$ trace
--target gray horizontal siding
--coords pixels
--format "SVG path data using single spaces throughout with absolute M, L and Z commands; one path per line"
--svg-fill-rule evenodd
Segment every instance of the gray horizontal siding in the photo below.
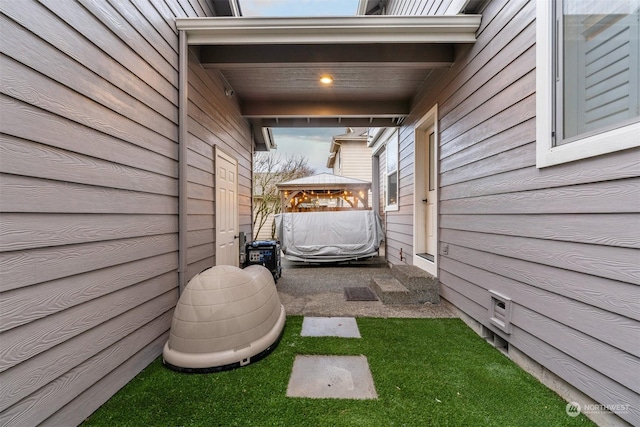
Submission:
M 0 107 L 2 111 L 0 118 L 0 126 L 3 133 L 26 140 L 61 149 L 69 153 L 79 153 L 97 160 L 103 160 L 114 164 L 133 167 L 137 169 L 177 178 L 178 174 L 177 162 L 173 158 L 151 151 L 122 139 L 100 132 L 96 132 L 91 128 L 79 123 L 70 121 L 58 115 L 54 112 L 49 112 L 32 105 L 4 95 L 0 94 Z M 38 123 L 37 127 L 22 125 L 26 123 Z M 78 141 L 82 141 L 82 145 L 78 147 Z
M 386 226 L 391 232 L 386 234 L 386 249 L 387 259 L 394 264 L 407 262 L 412 264 L 413 248 L 413 229 L 409 225 L 413 223 L 413 187 L 414 183 L 413 174 L 413 160 L 414 154 L 413 129 L 407 126 L 403 126 L 400 130 L 399 156 L 398 211 L 389 211 L 386 215 Z
M 441 200 L 449 200 L 486 195 L 525 192 L 533 190 L 550 189 L 609 180 L 619 180 L 629 178 L 635 178 L 640 167 L 640 159 L 627 151 L 623 151 L 581 161 L 559 165 L 547 170 L 542 174 L 535 167 L 530 167 L 504 172 L 446 186 L 441 189 Z
M 0 153 L 3 173 L 23 175 L 28 171 L 29 176 L 64 182 L 70 182 L 88 185 L 129 190 L 133 191 L 164 195 L 177 196 L 178 190 L 177 179 L 123 165 L 115 165 L 111 162 L 29 141 L 8 136 L 1 136 L 0 141 Z
M 2 85 L 2 93 L 38 107 L 101 132 L 106 133 L 120 139 L 128 141 L 145 149 L 157 152 L 173 159 L 177 159 L 177 147 L 174 140 L 126 117 L 93 100 L 89 100 L 83 95 L 68 88 L 63 84 L 49 78 L 33 70 L 6 56 L 2 56 L 3 70 L 1 81 Z M 34 92 L 39 95 L 34 97 Z
M 48 281 L 28 288 L 24 290 L 20 289 L 3 292 L 0 296 L 0 304 L 3 308 L 1 330 L 6 331 L 92 300 L 108 293 L 117 291 L 173 271 L 177 269 L 177 255 L 171 252 L 163 255 L 144 258 L 130 262 Z
M 177 250 L 177 237 L 174 233 L 138 238 L 131 238 L 34 249 L 7 252 L 0 255 L 0 265 L 2 265 L 2 290 L 15 289 L 90 271 L 96 269 L 108 267 L 112 265 L 122 264 L 135 260 L 160 255 Z
M 635 214 L 628 214 L 608 215 L 604 217 L 600 214 L 560 215 L 549 214 L 517 215 L 463 214 L 465 215 L 449 215 L 443 216 L 440 223 L 442 228 L 457 230 L 481 232 L 500 235 L 529 237 L 539 239 L 623 247 L 640 249 L 640 227 L 629 227 L 625 225 L 640 221 Z
M 212 16 L 212 11 L 207 0 L 148 1 L 26 0 L 0 3 L 1 56 L 0 115 L 0 321 L 0 425 L 75 425 L 85 418 L 157 356 L 167 338 L 173 310 L 178 297 L 178 36 L 173 19 L 177 16 Z M 192 61 L 191 74 L 188 210 L 188 258 L 195 264 L 212 266 L 214 240 L 213 145 L 220 145 L 237 154 L 241 169 L 242 201 L 250 211 L 251 153 L 248 124 L 239 115 L 238 107 L 223 96 L 222 84 Z M 250 231 L 250 212 L 240 220 L 245 231 Z
M 440 253 L 439 275 L 443 297 L 549 370 L 602 404 L 631 404 L 630 411 L 617 414 L 634 425 L 640 423 L 640 413 L 635 405 L 639 398 L 640 386 L 637 376 L 627 374 L 640 371 L 637 332 L 640 327 L 639 289 L 640 205 L 640 150 L 628 150 L 544 169 L 535 168 L 535 2 L 495 0 L 486 5 L 476 44 L 462 48 L 455 65 L 444 73 L 434 73 L 419 96 L 415 98 L 412 113 L 401 130 L 401 210 L 387 216 L 387 237 L 396 253 L 402 247 L 408 263 L 412 263 L 413 190 L 413 124 L 437 102 L 439 115 L 440 173 Z M 490 289 L 513 299 L 512 331 L 508 336 L 489 322 Z M 401 1 L 390 3 L 404 13 L 414 13 Z M 399 263 L 398 256 L 389 256 L 392 262 Z
M 215 257 L 215 172 L 214 163 L 216 146 L 238 160 L 238 180 L 239 220 L 240 230 L 250 235 L 252 224 L 251 208 L 252 166 L 250 140 L 250 129 L 247 122 L 241 118 L 238 105 L 229 101 L 224 95 L 224 84 L 218 74 L 209 72 L 202 67 L 195 56 L 191 54 L 189 66 L 190 102 L 188 111 L 189 115 L 188 156 L 188 227 L 189 232 L 187 261 L 188 263 L 187 280 L 203 270 L 216 264 Z

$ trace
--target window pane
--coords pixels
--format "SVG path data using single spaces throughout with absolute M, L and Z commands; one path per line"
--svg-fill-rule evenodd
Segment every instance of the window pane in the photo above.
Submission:
M 396 133 L 387 141 L 387 173 L 391 173 L 397 170 L 398 166 L 398 134 Z
M 562 116 L 559 120 L 558 131 L 564 140 L 601 132 L 637 121 L 640 114 L 640 55 L 639 28 L 640 0 L 563 0 L 562 7 L 561 86 L 559 90 Z
M 435 188 L 435 157 L 434 159 L 435 153 L 435 146 L 434 133 L 429 133 L 428 150 L 428 190 L 432 192 Z
M 397 176 L 397 172 L 388 175 L 387 180 L 387 206 L 395 205 L 397 204 L 398 182 Z

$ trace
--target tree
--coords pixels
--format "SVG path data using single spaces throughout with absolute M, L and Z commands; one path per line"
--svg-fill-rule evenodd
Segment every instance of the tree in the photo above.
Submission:
M 271 152 L 256 152 L 254 158 L 253 190 L 254 198 L 254 215 L 253 224 L 254 236 L 258 235 L 263 227 L 265 226 L 270 214 L 276 214 L 281 212 L 281 207 L 280 198 L 276 184 L 307 176 L 313 175 L 316 171 L 308 165 L 308 158 L 302 155 L 287 155 L 283 158 L 278 154 Z M 271 234 L 272 238 L 275 236 L 275 231 L 272 226 Z

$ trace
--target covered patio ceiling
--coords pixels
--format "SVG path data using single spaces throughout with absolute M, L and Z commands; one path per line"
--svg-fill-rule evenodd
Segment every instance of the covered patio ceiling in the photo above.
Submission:
M 454 15 L 450 16 L 379 16 L 290 18 L 250 18 L 244 17 L 180 18 L 176 20 L 178 30 L 183 31 L 189 46 L 196 46 L 201 64 L 212 73 L 220 73 L 226 83 L 228 96 L 237 97 L 243 116 L 252 122 L 257 147 L 269 149 L 269 129 L 276 127 L 383 127 L 398 126 L 409 113 L 413 99 L 433 70 L 451 67 L 455 59 L 455 45 L 463 43 L 474 43 L 481 15 Z M 333 79 L 332 84 L 322 84 L 319 79 L 326 75 Z

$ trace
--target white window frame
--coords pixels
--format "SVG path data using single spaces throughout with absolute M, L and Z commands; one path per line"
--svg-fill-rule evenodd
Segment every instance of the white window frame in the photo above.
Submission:
M 399 211 L 399 194 L 400 190 L 399 185 L 399 164 L 400 160 L 399 155 L 399 130 L 396 128 L 390 128 L 391 132 L 389 136 L 386 136 L 385 145 L 385 149 L 386 153 L 385 158 L 385 181 L 384 179 L 385 189 L 384 193 L 385 201 L 385 212 L 392 211 Z M 388 163 L 389 159 L 389 142 L 395 141 L 396 157 L 397 158 L 395 171 L 396 177 L 396 204 L 389 204 L 389 176 L 395 172 L 393 171 L 389 171 Z
M 635 123 L 579 139 L 575 141 L 553 147 L 553 116 L 555 100 L 553 94 L 555 61 L 553 9 L 555 2 L 547 0 L 537 0 L 536 9 L 536 143 L 536 167 L 542 168 L 632 148 L 640 146 L 640 123 Z

